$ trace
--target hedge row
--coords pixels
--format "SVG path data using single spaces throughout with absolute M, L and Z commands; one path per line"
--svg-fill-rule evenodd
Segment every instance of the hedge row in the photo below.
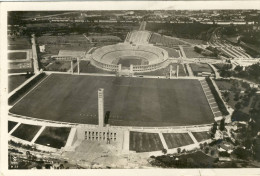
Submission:
M 213 84 L 211 79 L 208 77 L 207 76 L 206 80 L 213 95 L 216 101 L 216 103 L 217 103 L 220 110 L 223 115 L 229 115 L 229 113 L 226 108 L 226 106 L 225 106 L 223 101 L 219 95 Z
M 20 98 L 29 90 L 34 86 L 42 79 L 47 75 L 45 73 L 41 73 L 38 75 L 24 86 L 20 89 L 15 92 L 12 96 L 8 98 L 8 104 L 11 105 L 13 104 Z

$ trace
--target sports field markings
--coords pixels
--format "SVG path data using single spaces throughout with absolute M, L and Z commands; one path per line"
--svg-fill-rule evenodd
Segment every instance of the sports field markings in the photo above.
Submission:
M 47 75 L 44 79 L 37 84 L 23 96 L 15 103 L 10 107 L 13 107 L 14 106 L 24 98 L 30 93 L 44 81 L 52 75 Z

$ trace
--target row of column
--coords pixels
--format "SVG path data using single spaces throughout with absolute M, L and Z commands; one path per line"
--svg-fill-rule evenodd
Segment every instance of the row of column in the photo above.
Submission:
M 98 131 L 85 131 L 85 139 L 89 140 L 100 141 L 105 141 L 109 140 L 112 141 L 116 141 L 117 137 L 117 133 L 115 132 Z

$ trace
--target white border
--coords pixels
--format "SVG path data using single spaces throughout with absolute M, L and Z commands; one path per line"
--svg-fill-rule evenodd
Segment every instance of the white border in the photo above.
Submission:
M 55 10 L 182 10 L 223 9 L 260 9 L 260 1 L 185 1 L 126 1 L 122 2 L 116 1 L 110 1 L 70 2 L 64 1 L 66 2 L 5 2 L 1 3 L 0 15 L 1 19 L 0 23 L 1 25 L 1 34 L 0 39 L 1 43 L 0 47 L 1 55 L 0 67 L 1 75 L 0 82 L 1 80 L 1 99 L 0 103 L 1 107 L 1 139 L 0 168 L 1 175 L 25 175 L 29 176 L 42 175 L 70 175 L 75 173 L 78 175 L 114 175 L 112 176 L 121 175 L 140 175 L 140 174 L 152 176 L 165 175 L 206 175 L 204 176 L 217 175 L 260 175 L 260 169 L 187 169 L 160 169 L 144 170 L 146 169 L 138 170 L 135 169 L 131 170 L 122 169 L 114 170 L 54 170 L 56 171 L 44 170 L 8 171 L 7 168 L 7 128 L 7 108 L 6 103 L 7 93 L 7 59 L 2 59 L 7 57 L 7 11 L 13 11 L 17 10 L 26 11 L 32 10 L 35 11 L 44 10 L 48 11 Z

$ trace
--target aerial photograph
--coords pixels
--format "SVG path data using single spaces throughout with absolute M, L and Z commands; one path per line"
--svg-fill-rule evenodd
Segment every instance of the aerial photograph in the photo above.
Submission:
M 8 170 L 33 169 L 155 169 L 220 168 L 260 168 L 260 10 L 254 9 L 192 10 L 74 10 L 64 11 L 8 11 L 7 22 L 8 103 L 7 107 L 8 133 L 7 139 L 8 145 Z

